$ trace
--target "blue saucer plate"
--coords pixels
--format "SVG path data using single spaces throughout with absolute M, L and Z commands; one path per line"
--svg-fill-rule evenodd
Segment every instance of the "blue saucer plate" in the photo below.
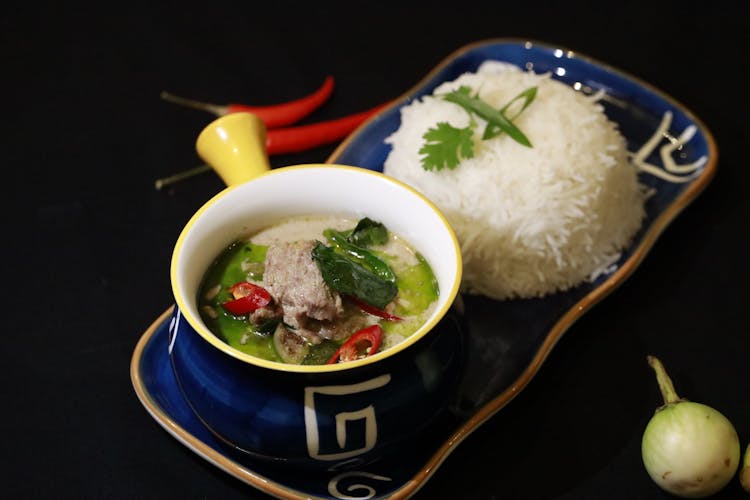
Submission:
M 209 462 L 240 480 L 273 496 L 285 499 L 358 499 L 409 498 L 432 473 L 430 468 L 424 469 L 435 450 L 440 448 L 460 424 L 460 419 L 447 414 L 431 428 L 431 432 L 400 448 L 397 453 L 382 456 L 360 467 L 338 471 L 334 470 L 305 472 L 297 469 L 290 475 L 290 468 L 284 464 L 257 460 L 231 448 L 211 433 L 195 415 L 182 394 L 175 378 L 169 355 L 169 325 L 172 308 L 161 315 L 143 334 L 134 351 L 131 363 L 131 379 L 138 398 L 149 413 L 165 430 L 190 449 Z

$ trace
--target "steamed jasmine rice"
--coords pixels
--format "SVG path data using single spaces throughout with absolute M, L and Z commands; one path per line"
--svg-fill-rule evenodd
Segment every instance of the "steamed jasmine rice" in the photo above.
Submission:
M 501 63 L 492 62 L 483 64 L 476 73 L 467 73 L 438 87 L 432 94 L 401 108 L 401 127 L 385 140 L 393 147 L 384 165 L 384 172 L 413 186 L 439 206 L 453 227 L 461 244 L 464 263 L 463 292 L 500 299 L 535 297 L 570 288 L 610 270 L 641 225 L 646 191 L 638 181 L 636 168 L 630 163 L 625 141 L 614 122 L 608 120 L 595 96 L 587 96 L 546 75 L 540 75 Z M 454 169 L 424 171 L 419 151 L 424 143 L 423 134 L 440 121 L 459 128 L 469 125 L 469 114 L 458 105 L 443 100 L 438 96 L 466 85 L 497 110 L 529 87 L 538 86 L 536 98 L 513 122 L 530 140 L 534 147 L 523 146 L 505 134 L 489 140 L 481 140 L 484 122 L 475 117 L 478 125 L 474 130 L 474 157 L 465 159 Z

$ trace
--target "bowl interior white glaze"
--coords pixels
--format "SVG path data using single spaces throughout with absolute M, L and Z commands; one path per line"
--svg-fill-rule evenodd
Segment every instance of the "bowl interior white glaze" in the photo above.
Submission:
M 410 187 L 380 173 L 355 167 L 336 165 L 301 165 L 275 169 L 246 183 L 226 188 L 197 211 L 184 228 L 175 246 L 171 267 L 172 289 L 178 306 L 188 322 L 202 337 L 225 353 L 252 364 L 285 371 L 313 372 L 346 369 L 370 363 L 404 349 L 415 342 L 436 325 L 453 303 L 460 285 L 462 264 L 459 244 L 451 227 L 437 207 Z M 381 222 L 391 231 L 407 240 L 430 264 L 437 279 L 440 292 L 435 311 L 420 329 L 403 342 L 388 350 L 358 361 L 333 365 L 294 365 L 272 362 L 251 356 L 234 349 L 215 336 L 201 320 L 197 303 L 198 291 L 205 272 L 216 257 L 232 242 L 284 219 L 302 215 L 339 215 L 357 219 L 365 216 Z

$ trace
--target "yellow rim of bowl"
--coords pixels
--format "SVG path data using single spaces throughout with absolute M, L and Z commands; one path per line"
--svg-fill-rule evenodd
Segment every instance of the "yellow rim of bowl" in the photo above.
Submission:
M 173 294 L 181 314 L 195 331 L 205 340 L 221 351 L 241 361 L 257 366 L 286 372 L 321 373 L 353 369 L 370 364 L 394 355 L 412 345 L 434 328 L 450 309 L 459 291 L 462 278 L 462 260 L 459 242 L 448 220 L 434 203 L 409 185 L 376 171 L 358 167 L 334 164 L 304 164 L 277 168 L 261 174 L 257 178 L 273 175 L 283 171 L 326 168 L 355 171 L 361 174 L 369 175 L 401 187 L 420 199 L 439 217 L 449 234 L 455 255 L 455 278 L 450 289 L 446 291 L 440 290 L 440 294 L 447 293 L 447 299 L 428 321 L 403 341 L 386 350 L 358 360 L 330 365 L 299 365 L 270 361 L 241 352 L 220 339 L 204 325 L 201 319 L 190 312 L 184 297 L 178 292 L 176 284 L 178 280 L 177 263 L 185 238 L 202 214 L 219 200 L 242 185 L 229 186 L 207 201 L 190 219 L 181 232 L 175 245 L 171 260 L 170 273 Z

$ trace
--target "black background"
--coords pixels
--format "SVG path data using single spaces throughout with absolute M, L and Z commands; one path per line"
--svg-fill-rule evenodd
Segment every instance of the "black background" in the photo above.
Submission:
M 735 423 L 744 450 L 750 440 L 748 305 L 748 162 L 747 21 L 736 2 L 454 2 L 448 3 L 308 2 L 212 2 L 191 5 L 185 2 L 30 3 L 0 7 L 0 79 L 3 91 L 2 147 L 4 303 L 7 311 L 0 348 L 1 496 L 11 498 L 265 498 L 264 494 L 206 463 L 159 427 L 136 399 L 129 376 L 130 357 L 141 334 L 172 303 L 168 272 L 173 242 L 193 212 L 224 185 L 211 172 L 157 192 L 153 180 L 199 164 L 193 141 L 212 116 L 160 101 L 161 90 L 218 103 L 268 104 L 298 97 L 316 87 L 328 73 L 337 78 L 334 96 L 310 121 L 344 115 L 384 102 L 405 92 L 451 52 L 473 41 L 499 37 L 527 38 L 558 45 L 605 62 L 649 82 L 693 110 L 714 133 L 720 152 L 718 174 L 708 188 L 669 226 L 635 274 L 568 330 L 524 392 L 457 447 L 414 498 L 538 499 L 669 498 L 648 477 L 640 460 L 640 435 L 661 398 L 645 357 L 649 352 L 663 359 L 681 395 L 717 408 Z M 334 146 L 272 158 L 273 166 L 326 161 Z M 716 498 L 746 498 L 736 478 Z

